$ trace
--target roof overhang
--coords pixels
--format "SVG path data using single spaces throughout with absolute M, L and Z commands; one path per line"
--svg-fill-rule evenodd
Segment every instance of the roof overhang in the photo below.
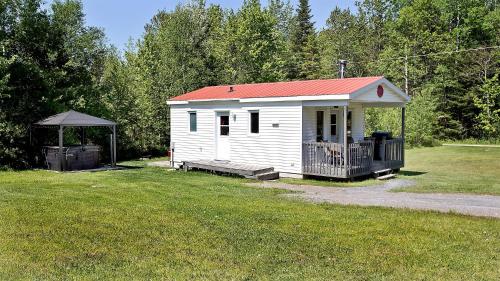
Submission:
M 376 106 L 381 106 L 380 104 L 385 103 L 389 106 L 396 104 L 405 104 L 410 101 L 410 97 L 407 95 L 400 89 L 385 78 L 382 77 L 369 84 L 351 93 L 337 94 L 306 95 L 302 96 L 267 97 L 247 98 L 215 99 L 203 99 L 180 101 L 171 100 L 166 102 L 169 105 L 185 105 L 195 103 L 211 103 L 230 102 L 249 103 L 272 102 L 288 102 L 292 101 L 313 102 L 318 103 L 316 102 L 339 101 L 356 102 L 363 103 L 368 105 L 372 103 Z M 385 99 L 375 100 L 362 100 L 363 95 L 376 89 L 379 85 L 383 85 L 387 89 L 388 89 L 397 96 L 397 103 L 393 100 L 387 101 Z
M 205 99 L 201 100 L 179 101 L 167 101 L 167 105 L 185 105 L 191 103 L 221 102 L 233 102 L 246 103 L 269 102 L 275 102 L 298 101 L 312 101 L 345 100 L 345 101 L 349 100 L 349 94 L 336 94 L 334 95 L 316 95 L 304 96 L 282 97 L 277 97 L 255 98 L 228 99 Z
M 66 112 L 65 112 L 54 115 L 33 124 L 33 126 L 44 127 L 112 127 L 117 125 L 115 122 L 104 119 L 86 114 L 71 110 Z

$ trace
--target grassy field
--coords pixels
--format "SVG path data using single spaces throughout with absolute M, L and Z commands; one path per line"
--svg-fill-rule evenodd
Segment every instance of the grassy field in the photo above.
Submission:
M 421 192 L 446 192 L 469 193 L 487 194 L 500 195 L 500 148 L 476 147 L 444 147 L 424 148 L 417 148 L 406 151 L 406 166 L 401 173 L 401 177 L 414 179 L 418 182 L 416 186 L 403 189 L 404 191 Z
M 415 148 L 406 151 L 406 167 L 402 169 L 398 176 L 400 178 L 416 180 L 416 185 L 402 189 L 400 191 L 423 192 L 466 193 L 500 195 L 500 148 L 492 147 L 454 147 L 440 146 L 442 147 L 422 148 Z M 382 182 L 376 180 L 370 179 L 359 180 L 350 182 L 334 180 L 324 179 L 281 179 L 283 182 L 302 185 L 312 185 L 336 187 L 352 187 L 367 186 L 381 184 Z
M 418 280 L 427 279 L 458 280 L 469 279 L 498 280 L 500 276 L 500 220 L 425 212 L 306 203 L 277 196 L 283 191 L 252 188 L 242 185 L 243 180 L 200 173 L 169 172 L 158 168 L 145 168 L 92 173 L 55 173 L 46 171 L 0 172 L 0 280 L 37 279 L 220 279 L 299 280 L 307 279 L 324 280 Z

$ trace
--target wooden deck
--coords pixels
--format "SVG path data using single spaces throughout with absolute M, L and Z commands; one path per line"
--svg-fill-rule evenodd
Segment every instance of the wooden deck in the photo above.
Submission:
M 273 167 L 258 166 L 232 162 L 232 161 L 204 160 L 196 160 L 194 161 L 187 161 L 183 162 L 183 169 L 186 171 L 193 169 L 215 172 L 223 173 L 242 176 L 247 178 L 251 178 L 263 180 L 267 180 L 279 178 L 279 173 L 274 171 Z

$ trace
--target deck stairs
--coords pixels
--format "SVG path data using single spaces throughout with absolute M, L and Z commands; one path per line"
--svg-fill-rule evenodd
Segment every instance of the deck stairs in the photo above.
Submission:
M 242 176 L 246 178 L 260 180 L 273 180 L 279 178 L 279 172 L 274 171 L 274 167 L 266 167 L 244 164 L 236 163 L 229 161 L 207 160 L 197 160 L 195 161 L 187 161 L 183 162 L 183 168 L 185 171 L 195 169 L 220 173 L 236 175 Z
M 393 170 L 389 168 L 385 168 L 387 169 L 382 169 L 373 171 L 372 173 L 376 179 L 381 180 L 387 180 L 396 177 L 396 175 L 397 174 L 393 173 Z

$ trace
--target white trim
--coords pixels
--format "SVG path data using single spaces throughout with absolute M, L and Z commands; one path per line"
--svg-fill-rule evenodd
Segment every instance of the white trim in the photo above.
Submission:
M 373 107 L 406 107 L 406 102 L 397 103 L 391 102 L 381 102 L 365 101 L 359 100 L 361 101 L 357 101 L 354 103 L 361 104 L 364 108 Z
M 301 174 L 297 173 L 291 173 L 283 172 L 279 172 L 280 179 L 281 178 L 286 178 L 303 179 L 304 177 L 304 175 L 300 173 Z
M 349 94 L 337 94 L 333 95 L 310 95 L 306 96 L 302 95 L 303 96 L 283 97 L 276 97 L 254 98 L 248 98 L 238 100 L 242 103 L 261 102 L 269 102 L 292 101 L 305 101 L 328 100 L 348 100 L 349 98 Z
M 167 104 L 172 105 L 183 105 L 191 103 L 206 102 L 219 102 L 223 101 L 225 102 L 230 101 L 234 101 L 242 103 L 268 102 L 298 101 L 322 101 L 333 100 L 337 101 L 342 100 L 349 100 L 349 94 L 336 94 L 334 95 L 316 95 L 304 96 L 282 97 L 269 97 L 257 98 L 225 99 L 206 99 L 183 101 L 167 101 Z
M 184 105 L 190 103 L 187 101 L 167 101 L 167 105 Z
M 330 101 L 326 100 L 328 101 L 303 101 L 302 104 L 303 107 L 325 107 L 344 106 L 349 105 L 349 101 L 348 100 Z
M 355 100 L 355 99 L 369 90 L 381 84 L 383 84 L 392 90 L 404 100 L 404 102 L 409 102 L 411 98 L 408 96 L 400 89 L 385 78 L 381 78 L 369 84 L 362 88 L 357 90 L 350 95 L 350 99 L 354 101 L 355 102 L 362 102 Z M 373 103 L 371 102 L 366 102 L 369 103 Z

